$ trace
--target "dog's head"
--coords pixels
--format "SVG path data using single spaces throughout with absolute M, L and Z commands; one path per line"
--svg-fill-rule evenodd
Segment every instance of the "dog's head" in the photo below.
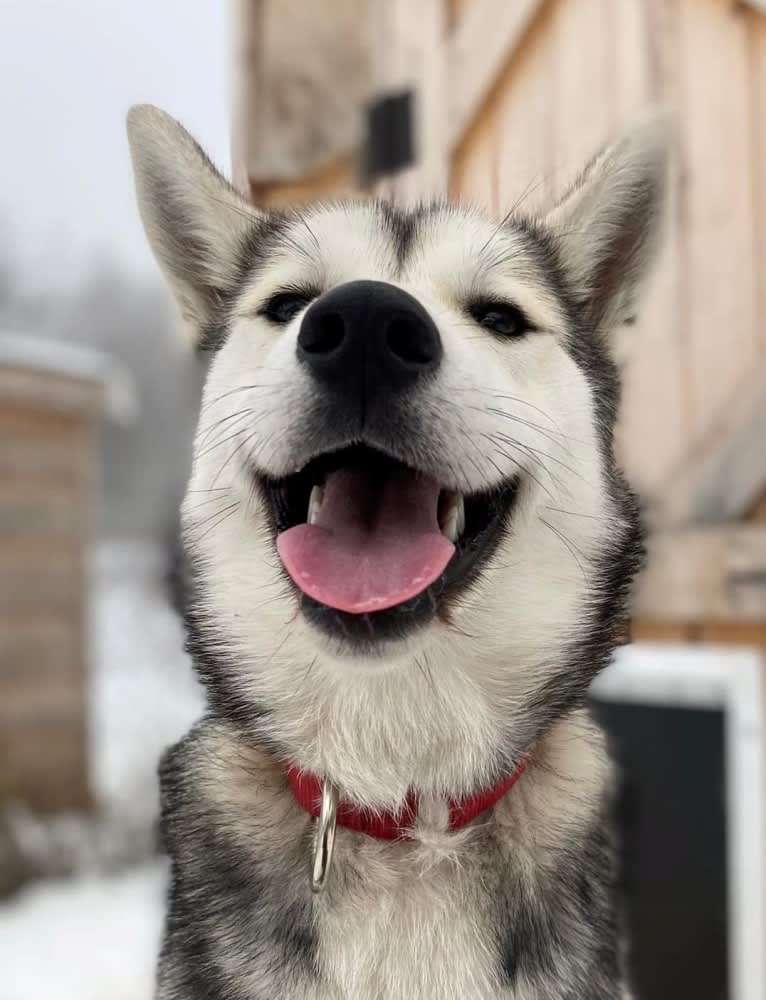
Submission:
M 363 799 L 396 798 L 407 785 L 468 787 L 518 756 L 550 721 L 576 704 L 611 650 L 641 546 L 636 506 L 615 466 L 611 447 L 620 384 L 609 341 L 615 329 L 632 318 L 636 296 L 658 243 L 666 191 L 668 132 L 660 120 L 647 121 L 597 158 L 562 202 L 544 219 L 512 214 L 499 225 L 466 208 L 440 204 L 406 211 L 370 201 L 321 205 L 287 213 L 259 212 L 222 179 L 190 136 L 174 120 L 153 108 L 136 108 L 128 120 L 140 207 L 149 238 L 195 342 L 212 353 L 184 516 L 186 544 L 198 576 L 192 635 L 215 705 L 255 724 L 300 765 L 331 773 Z

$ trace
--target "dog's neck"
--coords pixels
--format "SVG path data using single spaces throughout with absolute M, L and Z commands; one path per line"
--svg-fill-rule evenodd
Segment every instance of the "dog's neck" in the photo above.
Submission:
M 267 666 L 241 648 L 226 655 L 214 646 L 215 637 L 192 615 L 187 618 L 189 641 L 197 669 L 206 683 L 212 713 L 236 719 L 244 738 L 266 750 L 274 759 L 330 780 L 344 798 L 372 811 L 398 811 L 413 791 L 424 800 L 464 799 L 491 788 L 511 774 L 528 751 L 558 719 L 567 716 L 582 698 L 579 672 L 566 657 L 550 683 L 556 682 L 551 697 L 541 693 L 536 671 L 517 668 L 502 651 L 467 671 L 464 659 L 473 643 L 456 641 L 429 651 L 428 669 L 376 670 L 362 663 L 363 677 L 345 674 L 339 669 L 300 669 L 289 654 L 269 657 Z M 514 679 L 515 699 L 498 703 L 496 684 L 509 685 L 509 677 Z

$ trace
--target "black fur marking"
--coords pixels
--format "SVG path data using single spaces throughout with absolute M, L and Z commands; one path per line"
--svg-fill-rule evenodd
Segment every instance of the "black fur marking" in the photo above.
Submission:
M 410 254 L 413 246 L 417 238 L 420 224 L 432 210 L 425 206 L 419 206 L 409 211 L 397 207 L 389 202 L 379 201 L 376 206 L 380 216 L 392 238 L 397 264 L 402 269 Z
M 525 235 L 528 241 L 528 248 L 536 257 L 540 271 L 552 288 L 567 317 L 570 333 L 564 345 L 572 358 L 584 373 L 593 391 L 599 432 L 612 468 L 615 463 L 612 455 L 613 433 L 618 414 L 621 390 L 620 374 L 606 343 L 604 334 L 588 323 L 588 304 L 578 299 L 567 278 L 558 243 L 553 234 L 534 220 L 521 217 L 513 220 L 512 227 Z
M 553 289 L 567 316 L 570 334 L 564 345 L 573 360 L 583 372 L 592 390 L 606 484 L 621 520 L 608 544 L 593 566 L 590 585 L 584 595 L 581 625 L 563 657 L 556 663 L 530 704 L 529 718 L 537 722 L 538 732 L 529 734 L 530 742 L 539 737 L 552 722 L 584 704 L 588 686 L 595 676 L 607 665 L 617 643 L 618 635 L 628 617 L 628 606 L 633 580 L 643 565 L 645 535 L 638 501 L 617 465 L 614 454 L 614 428 L 618 415 L 621 391 L 620 375 L 602 333 L 587 324 L 585 306 L 578 301 L 567 281 L 556 240 L 534 220 L 514 219 L 513 226 L 524 233 L 543 273 Z
M 294 978 L 316 976 L 316 942 L 312 922 L 312 902 L 308 881 L 289 879 L 296 867 L 305 862 L 305 845 L 300 842 L 284 845 L 279 865 L 263 866 L 248 842 L 236 838 L 228 828 L 227 816 L 214 810 L 197 793 L 196 778 L 201 766 L 215 766 L 200 734 L 209 723 L 204 720 L 164 755 L 160 770 L 163 839 L 173 860 L 167 922 L 159 973 L 166 995 L 185 1000 L 206 1000 L 242 997 L 242 970 L 265 963 L 279 972 L 277 978 L 286 989 Z M 263 992 L 247 993 L 254 1000 L 270 1000 L 272 995 L 265 986 Z M 258 816 L 251 817 L 257 827 Z
M 619 503 L 625 526 L 612 541 L 612 547 L 595 563 L 594 578 L 584 603 L 582 627 L 530 703 L 530 717 L 537 720 L 541 732 L 557 719 L 584 705 L 589 685 L 598 673 L 607 666 L 617 643 L 617 637 L 628 616 L 627 610 L 633 578 L 640 569 L 644 554 L 644 534 L 635 497 L 622 482 L 623 491 Z M 614 470 L 613 487 L 620 484 L 619 474 Z
M 551 995 L 557 995 L 553 987 L 565 980 L 569 986 L 568 997 L 614 1000 L 624 979 L 623 957 L 620 953 L 621 918 L 619 914 L 615 852 L 606 831 L 610 825 L 602 814 L 596 823 L 576 842 L 569 844 L 548 867 L 535 866 L 532 876 L 512 859 L 513 870 L 497 890 L 499 925 L 506 930 L 498 943 L 503 981 L 512 988 L 526 982 L 551 984 Z
M 185 650 L 191 655 L 194 668 L 205 688 L 209 707 L 213 714 L 236 725 L 247 738 L 258 740 L 259 746 L 280 759 L 290 759 L 285 750 L 272 739 L 266 739 L 263 734 L 264 720 L 268 718 L 269 711 L 241 692 L 237 680 L 238 673 L 234 665 L 221 647 L 220 637 L 211 626 L 204 615 L 204 590 L 198 570 L 194 566 L 193 559 L 188 559 L 189 568 L 186 578 L 186 593 L 183 607 L 186 636 Z
M 200 332 L 198 351 L 216 352 L 226 341 L 230 319 L 230 311 L 245 285 L 265 263 L 290 224 L 290 217 L 282 213 L 273 212 L 254 219 L 252 225 L 241 241 L 235 262 L 233 279 L 227 289 L 212 289 L 213 306 L 210 310 L 210 320 Z

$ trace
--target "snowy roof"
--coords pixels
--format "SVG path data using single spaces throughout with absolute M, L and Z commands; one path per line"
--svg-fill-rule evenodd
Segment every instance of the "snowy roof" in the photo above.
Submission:
M 117 423 L 131 423 L 138 413 L 138 403 L 134 381 L 130 372 L 109 355 L 87 346 L 43 338 L 27 333 L 0 332 L 0 366 L 18 368 L 100 384 L 103 388 L 107 415 Z

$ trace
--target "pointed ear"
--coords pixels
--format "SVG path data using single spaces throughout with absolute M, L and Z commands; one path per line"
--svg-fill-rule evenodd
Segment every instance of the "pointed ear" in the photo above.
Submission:
M 655 114 L 644 120 L 591 162 L 575 185 L 546 218 L 546 222 L 558 238 L 564 266 L 586 311 L 586 319 L 593 327 L 608 331 L 634 317 L 637 297 L 660 248 L 667 208 L 672 131 L 670 117 L 665 114 Z
M 167 113 L 149 105 L 132 107 L 128 115 L 127 128 L 139 209 L 150 246 L 172 289 L 185 325 L 196 345 L 217 322 L 227 296 L 236 286 L 244 241 L 262 216 L 221 175 L 189 133 Z

